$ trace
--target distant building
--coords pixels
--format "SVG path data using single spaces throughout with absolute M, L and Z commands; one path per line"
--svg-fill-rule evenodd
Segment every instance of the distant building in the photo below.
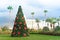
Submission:
M 36 21 L 31 19 L 26 19 L 27 27 L 31 29 L 32 29 L 32 20 L 33 22 L 33 27 L 34 29 L 38 29 Z M 45 26 L 49 28 L 50 29 L 51 29 L 50 24 L 51 23 L 40 20 L 39 24 L 39 28 L 42 29 L 44 28 L 42 27 L 46 27 Z M 57 26 L 58 24 L 56 22 L 54 26 Z

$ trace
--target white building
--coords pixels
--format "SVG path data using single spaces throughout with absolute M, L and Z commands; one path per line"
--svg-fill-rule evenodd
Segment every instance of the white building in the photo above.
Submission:
M 34 29 L 38 29 L 36 21 L 31 19 L 26 19 L 26 21 L 27 27 L 31 29 L 32 27 L 32 20 L 33 22 L 33 27 Z M 50 29 L 51 29 L 50 24 L 51 23 L 40 20 L 39 25 L 40 30 L 41 29 L 46 26 Z M 59 24 L 55 23 L 55 27 L 56 26 Z

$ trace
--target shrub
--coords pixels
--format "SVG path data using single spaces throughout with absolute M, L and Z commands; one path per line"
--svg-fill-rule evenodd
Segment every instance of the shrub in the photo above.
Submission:
M 0 34 L 11 34 L 11 31 L 7 30 L 5 31 L 4 31 Z
M 37 33 L 37 30 L 34 29 L 30 29 L 30 33 Z
M 39 30 L 33 29 L 28 29 L 28 32 L 34 34 L 35 33 L 39 33 L 40 32 L 40 28 Z
M 60 30 L 60 26 L 58 26 L 55 28 L 55 32 L 56 31 Z
M 3 26 L 5 27 L 2 27 L 2 31 L 5 31 L 9 29 L 7 26 Z
M 40 35 L 41 34 L 49 35 L 60 36 L 60 27 L 58 25 L 55 29 L 54 27 L 54 31 L 50 32 L 48 27 L 44 27 L 41 33 L 40 31 Z
M 49 32 L 49 28 L 47 27 L 43 27 L 43 30 L 41 31 L 45 32 Z
M 60 33 L 60 26 L 57 26 L 54 30 L 55 33 Z

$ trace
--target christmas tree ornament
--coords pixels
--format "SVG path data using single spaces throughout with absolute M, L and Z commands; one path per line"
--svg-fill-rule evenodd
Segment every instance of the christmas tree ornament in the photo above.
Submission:
M 13 35 L 15 35 L 15 32 L 13 32 Z
M 26 22 L 24 22 L 24 25 L 26 25 Z
M 14 30 L 16 30 L 16 27 L 14 27 Z
M 16 22 L 14 22 L 14 25 L 16 25 Z
M 22 24 L 22 22 L 19 22 L 19 24 Z
M 20 32 L 18 32 L 18 35 L 20 35 Z
M 24 19 L 24 17 L 21 18 Z
M 24 33 L 23 36 L 26 37 L 26 33 Z
M 21 27 L 18 28 L 21 29 Z
M 24 31 L 25 30 L 28 28 L 24 27 Z

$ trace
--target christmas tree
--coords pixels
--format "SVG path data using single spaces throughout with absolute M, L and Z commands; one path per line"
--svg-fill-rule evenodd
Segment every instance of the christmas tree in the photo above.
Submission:
M 14 25 L 11 36 L 14 37 L 19 37 L 17 36 L 21 37 L 25 37 L 28 36 L 29 33 L 28 32 L 27 26 L 25 20 L 22 10 L 21 6 L 19 6 L 17 14 L 15 20 Z

